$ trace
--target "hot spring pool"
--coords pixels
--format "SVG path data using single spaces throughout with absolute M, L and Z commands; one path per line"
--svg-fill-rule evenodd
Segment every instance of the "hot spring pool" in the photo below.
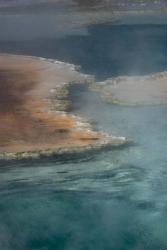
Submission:
M 0 239 L 1 249 L 129 249 L 166 249 L 166 211 L 167 207 L 166 190 L 166 179 L 167 175 L 166 164 L 167 160 L 165 152 L 167 138 L 164 132 L 167 128 L 166 115 L 166 106 L 132 108 L 112 106 L 100 103 L 96 95 L 86 93 L 84 103 L 87 103 L 81 113 L 97 121 L 99 126 L 116 134 L 122 133 L 135 138 L 136 145 L 119 150 L 109 151 L 104 151 L 97 155 L 83 155 L 77 158 L 71 158 L 57 161 L 53 159 L 43 162 L 24 162 L 5 164 L 1 162 L 0 175 L 0 228 L 1 234 Z M 97 113 L 86 106 L 96 102 Z
M 166 236 L 167 226 L 167 157 L 166 153 L 167 143 L 167 105 L 126 107 L 104 103 L 99 94 L 86 89 L 79 88 L 72 92 L 72 97 L 75 101 L 72 107 L 74 112 L 96 123 L 96 128 L 120 136 L 125 136 L 135 141 L 134 145 L 120 149 L 103 151 L 97 154 L 87 154 L 58 160 L 53 158 L 38 161 L 0 162 L 0 249 L 5 250 L 129 250 L 149 250 L 167 250 L 167 240 Z M 0 40 L 0 47 L 1 51 L 54 58 L 81 65 L 84 72 L 94 74 L 98 80 L 113 76 L 133 74 L 143 75 L 167 70 L 167 27 L 165 19 L 164 24 L 132 24 L 110 25 L 106 24 L 88 26 L 86 31 L 59 36 L 55 33 L 51 36 L 34 37 L 35 31 L 32 36 L 22 38 L 14 32 L 9 36 L 8 31 L 4 31 L 4 38 Z M 9 29 L 20 27 L 18 17 L 13 14 L 13 17 L 1 16 L 2 21 L 8 24 Z M 23 17 L 23 26 L 31 25 L 27 15 Z

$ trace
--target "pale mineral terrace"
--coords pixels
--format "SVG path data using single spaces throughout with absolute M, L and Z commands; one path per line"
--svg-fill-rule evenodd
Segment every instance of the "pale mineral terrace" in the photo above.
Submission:
M 100 92 L 106 102 L 122 105 L 134 105 L 132 106 L 141 105 L 154 105 L 167 104 L 167 72 L 166 71 L 158 73 L 152 75 L 144 76 L 128 76 L 114 77 L 98 83 L 91 85 L 91 89 L 95 90 Z

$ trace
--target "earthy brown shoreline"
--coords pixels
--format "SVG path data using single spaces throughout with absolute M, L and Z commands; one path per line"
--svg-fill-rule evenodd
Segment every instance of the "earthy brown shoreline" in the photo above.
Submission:
M 64 110 L 68 104 L 67 95 L 68 97 L 68 86 L 72 83 L 90 82 L 90 77 L 82 74 L 72 65 L 56 61 L 48 60 L 41 58 L 1 54 L 0 57 L 0 121 L 0 158 L 8 158 L 37 157 L 41 155 L 51 155 L 52 153 L 75 152 L 93 148 L 99 148 L 108 145 L 118 146 L 127 142 L 123 136 L 119 138 L 110 136 L 106 134 L 93 131 L 90 125 L 84 122 L 79 118 L 75 116 L 67 114 Z

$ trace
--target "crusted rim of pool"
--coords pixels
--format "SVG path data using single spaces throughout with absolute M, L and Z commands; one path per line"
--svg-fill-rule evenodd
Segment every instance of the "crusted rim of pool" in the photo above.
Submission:
M 119 105 L 128 106 L 133 106 L 162 105 L 167 104 L 167 71 L 163 71 L 154 74 L 142 76 L 122 76 L 110 78 L 98 83 L 93 83 L 90 87 L 92 90 L 100 92 L 101 96 L 103 97 L 106 102 Z

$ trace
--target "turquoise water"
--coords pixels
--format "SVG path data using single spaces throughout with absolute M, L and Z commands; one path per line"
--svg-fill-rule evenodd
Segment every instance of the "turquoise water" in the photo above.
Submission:
M 98 93 L 94 93 L 85 88 L 78 88 L 70 95 L 75 101 L 71 109 L 96 124 L 96 128 L 117 135 L 127 136 L 135 141 L 135 145 L 121 149 L 103 151 L 97 154 L 89 154 L 59 158 L 41 159 L 40 161 L 0 162 L 0 249 L 5 250 L 88 250 L 150 250 L 167 250 L 167 198 L 166 194 L 167 186 L 167 158 L 166 154 L 167 142 L 167 106 L 131 107 L 118 106 L 104 103 Z M 146 74 L 167 70 L 167 24 L 135 24 L 131 23 L 127 25 L 113 25 L 105 24 L 86 27 L 86 33 L 79 29 L 78 34 L 55 35 L 44 37 L 20 38 L 13 32 L 12 37 L 8 37 L 8 31 L 4 31 L 4 37 L 0 39 L 0 51 L 25 54 L 56 58 L 81 65 L 84 72 L 94 74 L 98 80 L 111 76 L 129 74 Z M 3 21 L 8 23 L 8 30 L 19 27 L 14 17 L 15 22 L 7 21 L 5 16 Z M 29 22 L 29 35 L 32 27 Z

